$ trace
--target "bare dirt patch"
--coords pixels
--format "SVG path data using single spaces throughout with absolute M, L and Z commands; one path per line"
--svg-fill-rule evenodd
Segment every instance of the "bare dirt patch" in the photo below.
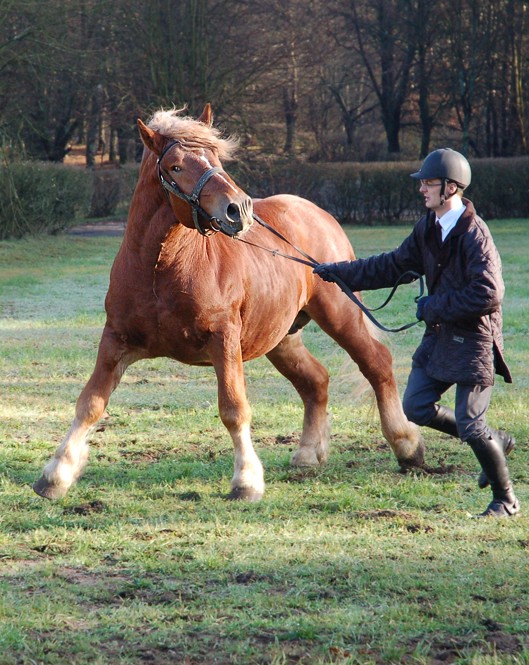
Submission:
M 126 219 L 119 220 L 107 220 L 99 222 L 94 222 L 71 227 L 65 232 L 69 235 L 88 237 L 101 236 L 114 237 L 118 237 L 123 235 L 126 225 Z

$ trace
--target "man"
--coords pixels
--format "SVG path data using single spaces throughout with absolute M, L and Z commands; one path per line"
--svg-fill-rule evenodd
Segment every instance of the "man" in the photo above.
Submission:
M 520 509 L 509 477 L 506 456 L 514 446 L 514 438 L 505 432 L 493 430 L 486 424 L 486 413 L 490 403 L 495 372 L 511 384 L 512 378 L 503 357 L 502 318 L 501 306 L 504 294 L 501 261 L 488 227 L 477 215 L 472 203 L 463 197 L 463 191 L 471 183 L 471 168 L 464 156 L 452 149 L 437 149 L 429 154 L 418 171 L 410 175 L 419 181 L 427 212 L 417 223 L 408 237 L 393 251 L 359 260 L 320 264 L 313 271 L 325 280 L 332 282 L 336 275 L 354 291 L 392 286 L 404 272 L 411 271 L 425 276 L 429 294 L 419 299 L 416 317 L 426 323 L 425 334 L 412 359 L 412 367 L 403 399 L 404 412 L 411 421 L 460 438 L 470 446 L 481 466 L 480 487 L 491 486 L 492 500 L 481 516 L 504 517 L 515 515 Z M 456 384 L 455 411 L 438 403 L 442 395 Z

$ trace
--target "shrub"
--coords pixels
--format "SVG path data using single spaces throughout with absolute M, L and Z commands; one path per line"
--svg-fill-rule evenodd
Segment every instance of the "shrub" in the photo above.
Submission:
M 101 170 L 93 172 L 92 192 L 90 211 L 90 217 L 100 218 L 109 216 L 114 214 L 120 199 L 120 193 L 121 185 L 118 171 Z
M 342 223 L 371 225 L 380 223 L 391 224 L 405 222 L 416 218 L 421 209 L 416 184 L 409 177 L 409 168 L 402 164 L 386 163 L 350 164 L 306 165 L 306 169 L 311 172 L 312 179 L 320 183 L 315 202 L 330 212 Z
M 266 196 L 277 193 L 291 193 L 309 199 L 332 214 L 343 224 L 389 224 L 405 222 L 416 219 L 421 210 L 421 201 L 417 191 L 417 183 L 409 177 L 409 173 L 417 168 L 417 164 L 393 163 L 336 163 L 268 162 L 264 164 L 242 167 L 238 165 L 228 170 L 241 186 L 245 187 L 251 195 Z
M 416 221 L 424 211 L 423 201 L 418 191 L 418 182 L 409 176 L 420 167 L 420 162 L 326 163 L 309 163 L 269 157 L 253 159 L 241 154 L 241 160 L 227 165 L 226 170 L 251 197 L 264 197 L 280 193 L 296 194 L 312 201 L 332 214 L 343 224 L 357 224 L 368 225 L 410 223 Z M 484 219 L 529 217 L 529 157 L 521 158 L 471 160 L 473 180 L 467 195 L 476 205 L 478 212 Z M 111 172 L 95 171 L 92 199 L 92 216 L 106 216 L 115 213 L 117 207 L 128 207 L 138 176 L 138 165 L 130 165 Z
M 128 208 L 138 176 L 138 167 L 128 167 L 122 168 L 107 169 L 92 171 L 90 217 L 99 218 L 111 216 L 116 214 L 120 208 Z
M 57 233 L 75 222 L 77 215 L 81 212 L 86 213 L 89 188 L 89 183 L 83 170 L 69 168 L 63 165 L 35 162 L 12 162 L 5 160 L 0 165 L 0 239 L 19 238 L 27 234 L 50 233 Z
M 485 159 L 472 162 L 473 178 L 469 197 L 475 200 L 475 204 L 479 214 L 486 219 L 499 218 L 522 218 L 529 217 L 529 158 L 518 158 Z
M 249 159 L 243 156 L 240 161 L 225 165 L 226 169 L 238 184 L 254 197 L 264 197 L 279 193 L 297 194 L 312 201 L 332 214 L 343 224 L 360 224 L 367 225 L 409 223 L 416 221 L 424 210 L 417 182 L 408 176 L 419 168 L 420 162 L 360 163 L 310 163 L 289 161 L 283 158 Z M 89 170 L 48 163 L 4 161 L 0 165 L 0 239 L 19 237 L 32 233 L 57 233 L 87 216 L 101 218 L 125 212 L 130 203 L 139 172 L 138 164 L 114 169 Z M 529 156 L 520 158 L 471 160 L 473 180 L 467 194 L 484 219 L 529 217 Z

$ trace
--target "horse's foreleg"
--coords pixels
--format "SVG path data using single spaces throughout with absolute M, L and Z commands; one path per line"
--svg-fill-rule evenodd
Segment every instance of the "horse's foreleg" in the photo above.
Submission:
M 262 465 L 253 447 L 250 431 L 251 417 L 251 409 L 247 397 L 242 358 L 238 335 L 233 341 L 233 350 L 228 350 L 228 345 L 225 339 L 219 344 L 212 344 L 210 351 L 218 382 L 218 402 L 220 418 L 232 437 L 234 448 L 234 473 L 231 483 L 231 490 L 229 498 L 256 501 L 260 500 L 264 494 L 264 475 Z
M 87 462 L 89 449 L 87 442 L 88 437 L 92 432 L 103 415 L 111 394 L 118 384 L 123 373 L 132 360 L 131 355 L 124 352 L 121 344 L 116 341 L 113 334 L 106 327 L 100 343 L 96 364 L 92 375 L 79 397 L 76 404 L 75 417 L 68 432 L 52 458 L 44 468 L 42 476 L 33 486 L 34 491 L 41 496 L 51 499 L 63 498 L 71 486 L 80 476 Z
M 302 399 L 304 406 L 304 416 L 302 433 L 298 449 L 292 457 L 291 464 L 298 466 L 312 466 L 327 462 L 328 448 L 330 433 L 329 415 L 327 411 L 329 374 L 326 369 L 309 352 L 304 345 L 301 338 L 301 330 L 296 333 L 285 337 L 277 347 L 266 355 L 280 373 L 290 381 Z

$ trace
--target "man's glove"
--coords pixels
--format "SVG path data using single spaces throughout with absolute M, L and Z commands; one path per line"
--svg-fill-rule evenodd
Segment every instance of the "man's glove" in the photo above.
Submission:
M 416 318 L 420 321 L 426 320 L 424 318 L 424 309 L 428 301 L 430 300 L 431 296 L 424 296 L 418 299 L 417 303 Z
M 333 262 L 329 263 L 321 263 L 316 266 L 312 271 L 319 276 L 322 280 L 329 282 L 335 282 L 335 275 L 333 274 L 336 268 L 336 263 Z

